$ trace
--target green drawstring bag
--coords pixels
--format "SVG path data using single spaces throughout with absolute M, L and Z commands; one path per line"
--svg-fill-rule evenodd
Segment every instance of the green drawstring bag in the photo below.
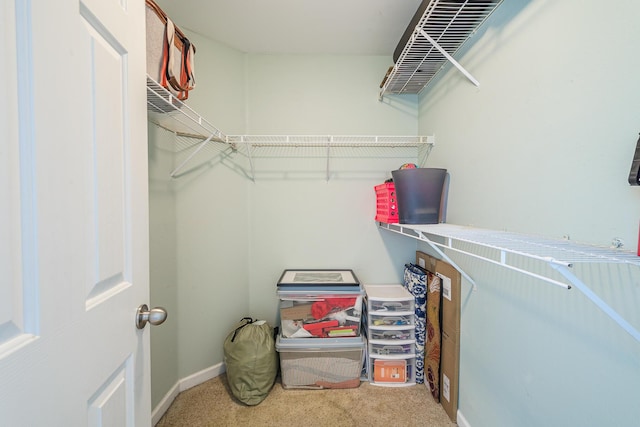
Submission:
M 224 342 L 224 359 L 229 386 L 234 396 L 243 403 L 252 406 L 261 403 L 267 396 L 274 384 L 278 369 L 278 359 L 272 329 L 265 320 L 255 320 L 249 317 L 244 317 L 236 326 L 233 331 L 229 333 Z

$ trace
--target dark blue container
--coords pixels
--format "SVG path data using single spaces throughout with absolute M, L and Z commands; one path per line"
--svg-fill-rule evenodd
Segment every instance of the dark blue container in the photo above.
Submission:
M 442 207 L 446 204 L 446 198 L 445 183 L 448 170 L 439 168 L 416 168 L 412 169 L 403 169 L 392 171 L 392 175 L 395 187 L 398 205 L 399 224 L 434 224 L 445 221 Z

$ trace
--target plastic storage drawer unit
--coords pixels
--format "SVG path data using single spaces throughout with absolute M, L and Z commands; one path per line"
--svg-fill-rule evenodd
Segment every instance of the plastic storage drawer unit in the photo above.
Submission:
M 367 378 L 375 385 L 396 387 L 414 385 L 416 380 L 415 325 L 415 298 L 399 283 L 389 285 L 365 285 L 366 297 L 366 331 L 368 339 Z
M 279 353 L 283 389 L 298 389 L 355 388 L 360 385 L 360 377 L 363 363 L 365 344 L 363 337 L 352 338 L 322 339 L 287 339 L 277 336 L 276 341 L 276 349 Z

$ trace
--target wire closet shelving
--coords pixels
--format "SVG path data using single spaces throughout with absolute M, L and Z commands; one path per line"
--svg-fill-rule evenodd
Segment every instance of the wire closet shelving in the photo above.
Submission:
M 595 293 L 579 278 L 570 270 L 575 264 L 586 263 L 599 264 L 603 263 L 616 264 L 627 264 L 640 267 L 640 259 L 635 252 L 614 248 L 607 248 L 575 243 L 569 240 L 551 239 L 528 235 L 447 224 L 426 224 L 418 225 L 378 223 L 380 228 L 407 236 L 426 243 L 444 259 L 456 268 L 476 288 L 476 282 L 448 256 L 444 250 L 456 252 L 519 272 L 543 281 L 568 289 L 575 287 L 636 340 L 640 342 L 640 332 L 620 315 Z M 561 275 L 567 282 L 559 281 L 547 275 L 538 274 L 518 266 L 514 257 L 523 257 L 543 262 Z M 492 256 L 482 255 L 482 248 L 492 251 Z
M 424 88 L 443 67 L 447 62 L 451 63 L 471 81 L 474 85 L 479 86 L 479 82 L 453 58 L 455 54 L 464 43 L 474 34 L 477 29 L 502 2 L 502 0 L 431 0 L 426 7 L 422 15 L 393 67 L 383 82 L 378 98 L 382 99 L 385 93 L 392 94 L 417 94 Z
M 209 144 L 224 144 L 247 158 L 251 169 L 249 175 L 255 181 L 254 161 L 258 158 L 275 157 L 293 149 L 299 154 L 326 158 L 326 179 L 329 180 L 331 163 L 331 159 L 338 157 L 354 157 L 365 154 L 382 158 L 389 156 L 389 150 L 412 149 L 412 156 L 416 158 L 418 165 L 423 166 L 435 142 L 435 136 L 380 136 L 358 135 L 227 135 L 214 126 L 194 110 L 185 104 L 147 75 L 147 90 L 148 120 L 158 126 L 182 138 L 192 139 L 190 154 L 170 173 L 171 177 L 176 177 L 199 152 Z M 371 149 L 366 154 L 363 148 Z

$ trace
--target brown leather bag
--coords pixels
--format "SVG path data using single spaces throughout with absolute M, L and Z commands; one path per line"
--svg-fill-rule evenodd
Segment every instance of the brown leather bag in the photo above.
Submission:
M 195 47 L 159 6 L 152 0 L 146 0 L 147 63 L 147 74 L 160 85 L 167 89 L 180 100 L 187 100 L 190 90 L 195 87 L 194 65 Z

